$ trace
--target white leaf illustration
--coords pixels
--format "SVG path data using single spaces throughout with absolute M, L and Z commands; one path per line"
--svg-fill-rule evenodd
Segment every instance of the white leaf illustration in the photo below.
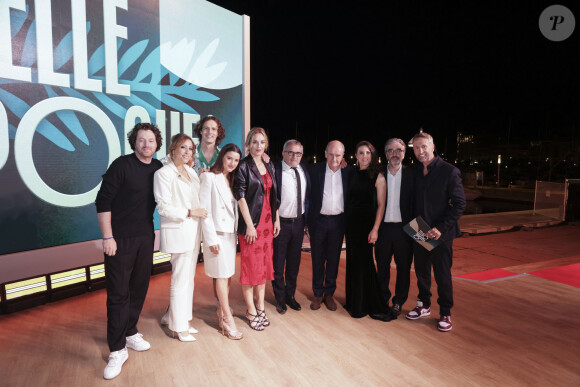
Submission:
M 222 74 L 227 66 L 227 62 L 222 62 L 217 64 L 208 66 L 219 45 L 219 39 L 214 39 L 204 50 L 197 59 L 191 71 L 188 75 L 188 79 L 192 79 L 192 83 L 201 86 L 206 86 Z

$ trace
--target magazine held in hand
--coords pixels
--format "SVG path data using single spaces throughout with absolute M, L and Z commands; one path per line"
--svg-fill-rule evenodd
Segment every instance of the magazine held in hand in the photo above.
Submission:
M 440 244 L 440 240 L 434 240 L 428 237 L 427 233 L 431 228 L 420 215 L 403 227 L 404 231 L 419 244 L 429 251 L 430 251 L 436 247 Z

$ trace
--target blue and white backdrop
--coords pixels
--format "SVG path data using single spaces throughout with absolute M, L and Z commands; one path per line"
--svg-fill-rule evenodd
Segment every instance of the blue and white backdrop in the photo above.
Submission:
M 116 157 L 131 152 L 125 134 L 138 122 L 152 122 L 161 129 L 165 139 L 159 158 L 164 155 L 171 135 L 180 132 L 190 134 L 199 117 L 209 114 L 219 117 L 226 128 L 227 136 L 223 143 L 232 142 L 241 145 L 243 133 L 243 17 L 202 0 L 0 0 L 0 148 L 0 264 L 3 255 L 100 239 L 94 202 L 104 171 Z

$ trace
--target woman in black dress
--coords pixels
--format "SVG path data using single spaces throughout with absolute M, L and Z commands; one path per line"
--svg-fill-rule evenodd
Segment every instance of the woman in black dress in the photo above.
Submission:
M 373 247 L 378 235 L 378 230 L 385 209 L 386 191 L 386 179 L 380 171 L 376 149 L 367 141 L 360 141 L 356 148 L 357 167 L 348 189 L 348 201 L 346 205 L 346 303 L 345 308 L 353 318 L 360 318 L 368 315 L 372 318 L 384 321 L 389 321 L 396 318 L 380 294 L 376 269 L 374 261 Z

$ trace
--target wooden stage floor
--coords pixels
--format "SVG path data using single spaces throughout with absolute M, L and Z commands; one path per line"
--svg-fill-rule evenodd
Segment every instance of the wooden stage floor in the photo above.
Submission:
M 105 289 L 0 317 L 0 386 L 7 386 L 270 386 L 383 386 L 390 385 L 453 386 L 530 385 L 580 386 L 580 288 L 530 275 L 526 275 L 488 283 L 458 279 L 454 280 L 455 306 L 452 310 L 454 329 L 447 333 L 438 332 L 435 327 L 439 310 L 434 296 L 431 316 L 413 322 L 402 317 L 386 324 L 369 318 L 353 319 L 340 305 L 336 312 L 329 312 L 324 305 L 317 312 L 309 309 L 311 294 L 311 259 L 309 253 L 303 253 L 296 298 L 304 308 L 299 312 L 290 310 L 283 316 L 275 312 L 271 285 L 267 284 L 266 305 L 272 325 L 263 332 L 251 331 L 243 317 L 245 310 L 237 274 L 232 281 L 231 299 L 238 325 L 246 337 L 240 341 L 229 340 L 218 333 L 211 279 L 205 276 L 202 264 L 197 266 L 193 325 L 200 330 L 195 343 L 182 343 L 168 336 L 168 331 L 160 327 L 159 320 L 168 302 L 170 273 L 153 276 L 139 326 L 140 332 L 152 343 L 152 349 L 142 353 L 131 351 L 120 376 L 110 382 L 101 377 L 107 358 Z M 455 242 L 454 276 L 499 268 L 521 273 L 580 262 L 579 226 L 568 225 L 535 230 L 459 238 Z M 341 260 L 336 299 L 344 304 L 345 261 Z M 413 273 L 409 299 L 403 308 L 405 312 L 413 308 L 417 290 Z

